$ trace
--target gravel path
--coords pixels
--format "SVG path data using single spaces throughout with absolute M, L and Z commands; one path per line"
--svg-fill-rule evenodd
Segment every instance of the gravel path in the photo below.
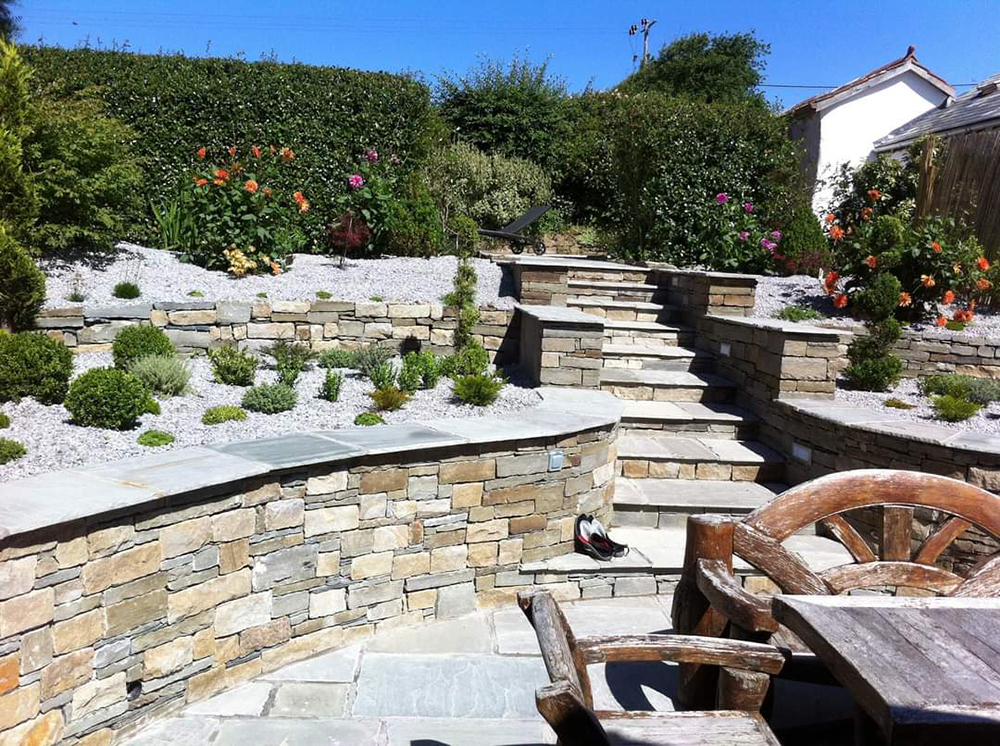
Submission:
M 856 391 L 838 387 L 836 394 L 836 400 L 871 410 L 888 419 L 897 418 L 926 423 L 959 431 L 966 431 L 1000 436 L 1000 403 L 994 403 L 981 409 L 977 415 L 963 422 L 951 423 L 936 419 L 929 398 L 920 395 L 915 379 L 903 379 L 892 391 L 884 393 Z M 884 402 L 892 397 L 917 406 L 913 409 L 907 410 L 885 407 Z
M 118 460 L 180 447 L 263 438 L 292 432 L 351 427 L 357 414 L 370 408 L 371 383 L 354 371 L 343 370 L 344 381 L 338 402 L 330 403 L 316 397 L 326 371 L 317 367 L 303 373 L 296 384 L 299 402 L 293 410 L 272 416 L 249 412 L 246 421 L 207 426 L 200 422 L 205 408 L 221 404 L 239 404 L 245 389 L 213 383 L 208 359 L 200 357 L 187 360 L 193 372 L 191 383 L 194 394 L 160 400 L 161 415 L 144 415 L 135 430 L 121 432 L 71 425 L 67 410 L 62 405 L 44 406 L 31 399 L 0 405 L 0 409 L 11 417 L 10 428 L 0 430 L 0 436 L 20 441 L 29 451 L 24 457 L 0 466 L 0 482 L 80 465 Z M 524 382 L 512 379 L 512 385 L 504 386 L 497 401 L 484 409 L 453 401 L 450 380 L 442 379 L 434 390 L 418 391 L 401 410 L 381 413 L 387 423 L 418 422 L 441 417 L 493 417 L 537 405 L 542 400 L 536 391 L 523 387 Z M 148 429 L 162 429 L 177 436 L 171 446 L 152 448 L 137 445 L 137 435 Z M 111 366 L 111 353 L 93 353 L 76 357 L 76 375 L 95 367 Z M 256 383 L 272 383 L 277 376 L 273 370 L 259 369 Z
M 188 300 L 191 291 L 200 291 L 202 296 L 189 299 L 201 301 L 228 300 L 252 301 L 262 292 L 271 300 L 307 300 L 316 298 L 316 291 L 328 291 L 334 300 L 359 302 L 377 296 L 387 301 L 420 302 L 437 302 L 452 289 L 457 260 L 450 256 L 427 259 L 394 257 L 375 259 L 349 259 L 342 270 L 338 258 L 297 253 L 289 270 L 280 276 L 258 275 L 237 279 L 223 272 L 211 271 L 183 262 L 172 252 L 122 243 L 115 254 L 98 260 L 77 260 L 70 262 L 54 259 L 41 260 L 41 266 L 47 277 L 47 308 L 71 305 L 68 297 L 76 288 L 84 294 L 88 305 L 110 305 L 128 302 L 114 297 L 111 290 L 121 281 L 137 282 L 143 294 L 136 302 Z M 502 288 L 502 270 L 489 260 L 472 259 L 478 274 L 477 303 L 510 309 L 514 306 L 513 288 Z
M 753 316 L 757 318 L 772 318 L 785 307 L 797 305 L 807 306 L 815 309 L 828 318 L 821 321 L 804 322 L 824 326 L 851 327 L 862 323 L 851 317 L 847 311 L 834 308 L 831 299 L 823 293 L 819 279 L 815 277 L 793 276 L 789 277 L 760 277 L 758 283 Z M 991 339 L 1000 339 L 1000 310 L 978 309 L 973 323 L 967 326 L 964 333 Z M 956 333 L 930 324 L 915 323 L 906 328 L 928 336 L 950 336 Z M 950 318 L 958 306 L 939 305 L 938 312 Z

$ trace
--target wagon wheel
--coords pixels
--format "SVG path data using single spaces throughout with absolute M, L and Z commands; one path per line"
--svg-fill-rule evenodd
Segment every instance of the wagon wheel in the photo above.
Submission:
M 543 240 L 539 239 L 534 242 L 533 249 L 535 254 L 539 256 L 545 254 L 547 249 L 545 244 Z
M 522 243 L 513 242 L 511 245 L 511 249 L 513 253 L 519 255 L 523 253 L 524 247 Z

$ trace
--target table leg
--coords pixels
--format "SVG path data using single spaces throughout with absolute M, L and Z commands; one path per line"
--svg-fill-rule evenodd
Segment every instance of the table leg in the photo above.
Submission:
M 854 708 L 854 738 L 855 746 L 886 746 L 886 741 L 880 729 L 874 719 L 871 718 L 866 711 L 855 703 Z

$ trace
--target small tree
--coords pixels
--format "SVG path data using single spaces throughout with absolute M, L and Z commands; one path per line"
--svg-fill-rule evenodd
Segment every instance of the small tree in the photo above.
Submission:
M 21 59 L 16 47 L 0 39 L 0 219 L 4 220 L 14 236 L 23 239 L 38 215 L 39 207 L 33 180 L 23 166 L 23 142 L 30 132 L 29 121 L 29 90 L 30 70 Z
M 901 324 L 894 316 L 902 291 L 901 283 L 891 274 L 881 273 L 870 281 L 865 289 L 855 294 L 852 299 L 855 314 L 864 320 L 868 335 L 855 338 L 848 348 L 849 367 L 844 371 L 847 379 L 855 389 L 873 391 L 886 391 L 898 382 L 903 368 L 902 360 L 890 352 L 901 333 Z
M 45 300 L 45 276 L 32 260 L 28 254 L 6 230 L 0 221 L 0 328 L 5 328 L 15 332 L 32 328 Z

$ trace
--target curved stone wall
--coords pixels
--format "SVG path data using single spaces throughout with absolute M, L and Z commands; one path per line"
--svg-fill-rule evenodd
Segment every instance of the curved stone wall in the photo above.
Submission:
M 179 450 L 146 458 L 48 474 L 0 486 L 0 743 L 50 743 L 61 740 L 106 743 L 144 721 L 298 659 L 359 640 L 379 626 L 416 622 L 510 601 L 522 586 L 508 584 L 520 564 L 571 552 L 574 515 L 586 511 L 609 521 L 620 404 L 605 393 L 567 389 L 542 389 L 543 404 L 505 419 L 474 419 L 296 434 L 271 439 Z

